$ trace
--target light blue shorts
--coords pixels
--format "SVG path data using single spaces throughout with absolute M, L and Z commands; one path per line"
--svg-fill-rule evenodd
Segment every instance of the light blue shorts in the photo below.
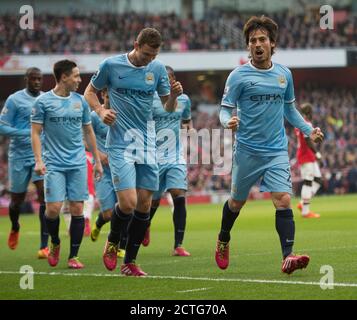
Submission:
M 157 191 L 159 186 L 159 172 L 157 164 L 140 164 L 136 163 L 135 159 L 124 158 L 124 150 L 118 149 L 108 149 L 108 155 L 110 168 L 112 176 L 112 179 L 115 191 L 120 191 L 128 189 L 134 189 L 138 188 L 153 191 Z
M 168 190 L 173 189 L 178 189 L 187 190 L 187 168 L 186 164 L 167 164 L 163 165 L 159 165 L 159 190 L 153 194 L 153 200 L 160 200 L 162 193 Z
M 116 192 L 115 192 L 112 180 L 111 173 L 109 166 L 103 166 L 103 176 L 99 181 L 95 181 L 96 196 L 98 200 L 100 205 L 100 209 L 102 212 L 107 210 L 109 209 L 113 209 L 117 201 Z
M 8 169 L 10 185 L 10 192 L 15 193 L 23 193 L 27 191 L 28 185 L 30 181 L 34 182 L 45 179 L 44 177 L 36 174 L 34 170 L 35 164 L 34 159 L 26 160 L 13 160 L 9 159 L 9 167 Z
M 232 177 L 231 196 L 234 200 L 241 201 L 247 199 L 251 188 L 256 182 L 260 181 L 260 192 L 285 192 L 292 193 L 292 188 L 290 167 L 288 155 L 269 156 L 253 155 L 248 154 L 241 151 L 237 151 L 234 156 L 234 159 L 232 171 Z
M 85 167 L 80 168 L 67 170 L 47 169 L 45 176 L 44 184 L 45 192 L 45 202 L 61 202 L 65 200 L 72 201 L 84 201 L 88 199 L 87 169 L 86 165 Z

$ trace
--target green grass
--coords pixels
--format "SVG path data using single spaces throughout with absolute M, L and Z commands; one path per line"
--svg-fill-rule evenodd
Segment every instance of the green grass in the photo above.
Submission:
M 85 269 L 77 271 L 67 269 L 66 263 L 69 247 L 69 240 L 62 223 L 61 227 L 62 243 L 61 261 L 56 268 L 50 268 L 46 261 L 36 259 L 38 240 L 38 217 L 25 215 L 21 217 L 21 232 L 19 248 L 14 251 L 8 250 L 6 242 L 10 224 L 7 217 L 0 217 L 0 299 L 182 299 L 357 299 L 357 195 L 352 196 L 314 198 L 313 209 L 322 214 L 320 219 L 302 219 L 295 209 L 296 236 L 295 252 L 306 253 L 312 257 L 308 269 L 296 271 L 293 275 L 288 276 L 280 272 L 281 259 L 279 242 L 275 229 L 274 211 L 270 201 L 257 201 L 248 203 L 242 211 L 232 232 L 230 267 L 225 271 L 219 270 L 214 263 L 214 249 L 221 216 L 221 205 L 199 205 L 189 206 L 185 246 L 193 255 L 188 258 L 179 258 L 170 256 L 173 242 L 173 230 L 170 209 L 162 207 L 157 213 L 151 229 L 151 243 L 149 247 L 140 249 L 138 262 L 152 278 L 135 278 L 119 276 L 119 271 L 108 272 L 103 265 L 101 256 L 108 228 L 104 226 L 102 235 L 97 243 L 92 243 L 89 238 L 84 238 L 80 253 L 81 260 L 87 265 Z M 318 284 L 322 276 L 319 268 L 324 265 L 333 266 L 335 283 L 355 284 L 352 286 L 335 286 L 333 290 L 322 290 Z M 22 265 L 31 265 L 35 272 L 33 290 L 21 290 L 19 284 L 22 275 L 18 272 Z M 255 280 L 265 280 L 261 284 Z M 50 276 L 51 271 L 58 273 Z M 80 276 L 69 276 L 76 273 Z M 187 290 L 203 289 L 198 291 Z

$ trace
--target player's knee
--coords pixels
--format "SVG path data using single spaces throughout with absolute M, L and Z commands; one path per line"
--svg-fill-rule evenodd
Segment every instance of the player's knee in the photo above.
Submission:
M 137 203 L 137 201 L 135 201 L 132 199 L 128 199 L 125 201 L 120 202 L 120 206 L 119 206 L 121 211 L 125 213 L 130 213 L 134 211 L 136 207 Z
M 289 209 L 291 206 L 291 197 L 289 193 L 273 193 L 272 195 L 272 199 L 275 207 L 278 208 L 282 208 Z
M 231 198 L 228 201 L 228 203 L 230 210 L 234 212 L 238 212 L 243 207 L 246 202 L 245 200 L 241 201 L 235 200 Z
M 105 221 L 110 221 L 112 216 L 112 211 L 113 210 L 109 209 L 107 210 L 106 210 L 102 212 L 103 218 Z
M 62 203 L 47 203 L 46 208 L 46 216 L 50 218 L 55 218 L 60 214 L 61 206 L 62 208 Z
M 70 212 L 72 216 L 78 216 L 83 215 L 83 211 L 84 207 L 83 202 L 70 202 Z
M 170 189 L 169 191 L 173 199 L 173 200 L 178 197 L 182 197 L 185 196 L 185 190 L 179 189 Z

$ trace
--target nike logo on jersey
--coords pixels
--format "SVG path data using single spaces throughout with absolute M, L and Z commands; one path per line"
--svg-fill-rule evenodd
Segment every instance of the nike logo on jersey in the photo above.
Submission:
M 252 82 L 251 80 L 250 84 L 251 86 L 255 86 L 258 82 Z
M 119 79 L 123 79 L 127 77 L 128 76 L 118 76 Z

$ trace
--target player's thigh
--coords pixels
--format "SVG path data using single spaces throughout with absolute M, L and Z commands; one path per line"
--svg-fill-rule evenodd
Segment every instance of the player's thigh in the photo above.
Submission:
M 263 178 L 261 184 L 261 192 L 268 192 L 287 193 L 292 194 L 292 186 L 290 166 L 288 155 L 285 155 L 280 155 L 271 157 L 267 157 L 268 161 L 266 163 L 266 167 Z
M 187 189 L 187 169 L 186 165 L 183 165 L 178 164 L 174 165 L 171 165 L 168 169 L 166 175 L 166 190 L 169 190 L 174 199 L 176 197 L 179 195 L 183 195 Z
M 61 202 L 61 203 L 65 200 L 66 196 L 66 176 L 65 172 L 61 171 L 57 171 L 52 169 L 48 169 L 44 177 L 44 189 L 45 199 L 46 203 L 51 202 Z
M 243 152 L 239 152 L 234 155 L 233 161 L 232 172 L 231 198 L 236 201 L 244 201 L 248 198 L 251 187 L 260 179 L 263 174 L 264 170 L 264 163 L 261 157 L 244 153 Z
M 314 167 L 314 178 L 320 178 L 322 177 L 319 165 L 317 161 L 316 161 L 313 163 Z
M 88 184 L 87 167 L 85 166 L 79 168 L 73 169 L 66 171 L 66 183 L 67 199 L 71 202 L 80 202 L 88 200 Z
M 113 209 L 117 200 L 116 194 L 114 188 L 111 175 L 110 169 L 108 166 L 104 166 L 103 169 L 103 175 L 101 179 L 95 182 L 96 196 L 99 202 L 101 212 L 103 212 L 110 209 Z
M 159 169 L 157 164 L 137 164 L 135 165 L 136 169 L 136 188 L 139 189 L 149 190 L 153 192 L 157 191 L 159 187 Z
M 116 149 L 109 149 L 108 152 L 109 162 L 112 180 L 113 185 L 116 192 L 122 191 L 130 189 L 136 189 L 136 172 L 135 163 L 129 159 L 125 158 L 122 150 Z
M 27 191 L 28 185 L 31 178 L 32 169 L 30 164 L 25 160 L 13 160 L 9 159 L 8 171 L 10 186 L 10 192 L 17 193 L 23 193 Z
M 302 180 L 311 181 L 313 181 L 314 177 L 314 164 L 313 162 L 309 162 L 301 165 L 300 169 L 301 175 Z

